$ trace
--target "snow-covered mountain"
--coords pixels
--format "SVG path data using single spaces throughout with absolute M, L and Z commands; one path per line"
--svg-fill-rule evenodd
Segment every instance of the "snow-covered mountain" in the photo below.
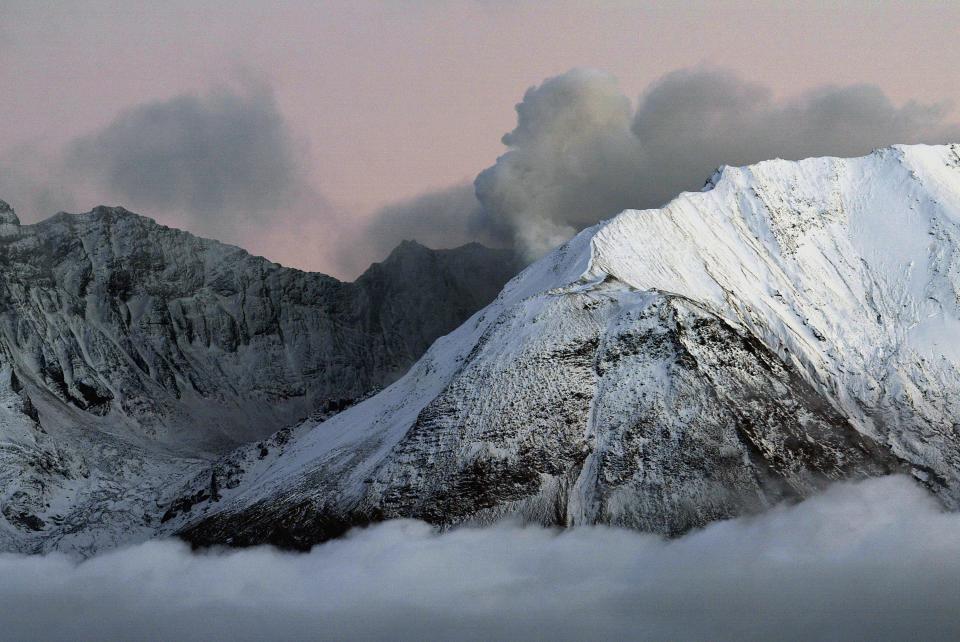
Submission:
M 151 533 L 160 506 L 211 457 L 314 415 L 327 416 L 397 379 L 430 345 L 492 299 L 521 266 L 512 253 L 472 245 L 437 252 L 407 241 L 352 283 L 283 267 L 239 249 L 165 227 L 121 208 L 100 207 L 81 215 L 61 214 L 35 225 L 21 225 L 10 206 L 0 204 L 0 550 L 59 547 L 82 552 L 124 541 L 131 532 Z
M 5 203 L 0 213 L 0 550 L 65 550 L 83 554 L 149 536 L 179 534 L 198 544 L 274 543 L 299 548 L 337 535 L 354 525 L 396 517 L 415 517 L 443 526 L 513 517 L 544 524 L 610 523 L 669 535 L 815 492 L 831 480 L 906 472 L 925 485 L 949 508 L 960 508 L 960 146 L 891 147 L 859 159 L 824 158 L 720 168 L 700 193 L 684 193 L 660 210 L 629 211 L 583 232 L 511 280 L 492 303 L 456 327 L 499 289 L 517 263 L 475 245 L 440 253 L 407 243 L 353 284 L 286 269 L 228 246 L 190 236 L 114 207 L 22 227 Z M 403 376 L 384 389 L 437 337 L 449 330 Z
M 178 532 L 195 543 L 310 545 L 357 525 L 393 517 L 412 517 L 443 525 L 516 517 L 545 524 L 609 523 L 668 535 L 814 492 L 830 480 L 908 472 L 954 509 L 960 502 L 960 145 L 893 147 L 856 159 L 822 158 L 720 168 L 700 193 L 684 193 L 660 210 L 627 211 L 578 235 L 512 280 L 494 302 L 437 342 L 404 377 L 380 393 L 325 421 L 310 421 L 238 450 L 196 475 L 164 513 L 161 532 Z

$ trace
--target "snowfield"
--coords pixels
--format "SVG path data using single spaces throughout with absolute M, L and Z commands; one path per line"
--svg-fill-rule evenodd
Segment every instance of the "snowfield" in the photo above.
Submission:
M 277 544 L 301 548 L 339 534 L 351 526 L 397 517 L 415 517 L 441 526 L 491 522 L 510 516 L 545 525 L 608 524 L 671 535 L 814 493 L 830 481 L 902 472 L 913 476 L 950 508 L 960 505 L 960 401 L 960 333 L 960 146 L 894 146 L 857 159 L 820 158 L 720 168 L 700 193 L 683 193 L 660 210 L 628 211 L 581 233 L 513 279 L 493 303 L 433 346 L 405 377 L 376 396 L 324 422 L 299 425 L 273 447 L 240 449 L 193 483 L 194 493 L 220 471 L 229 471 L 229 485 L 217 488 L 220 499 L 174 515 L 169 528 L 196 543 Z

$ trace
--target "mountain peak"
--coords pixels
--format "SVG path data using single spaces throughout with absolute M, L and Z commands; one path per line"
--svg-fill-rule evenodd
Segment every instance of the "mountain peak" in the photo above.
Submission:
M 153 222 L 152 218 L 131 211 L 121 206 L 111 206 L 101 204 L 93 208 L 87 215 L 97 217 L 128 218 Z
M 161 523 L 155 498 L 191 479 L 210 455 L 258 439 L 315 415 L 326 416 L 396 380 L 440 336 L 447 334 L 493 298 L 516 271 L 495 252 L 478 252 L 453 262 L 440 253 L 408 242 L 400 251 L 409 253 L 387 268 L 375 268 L 352 284 L 325 275 L 284 268 L 235 247 L 164 226 L 120 207 L 100 206 L 81 213 L 62 213 L 23 228 L 4 202 L 0 218 L 0 473 L 0 551 L 57 549 L 83 554 L 137 537 Z
M 19 229 L 20 222 L 13 208 L 6 202 L 0 199 L 0 236 L 12 233 Z
M 250 463 L 215 509 L 190 516 L 178 532 L 195 544 L 274 543 L 304 547 L 342 532 L 346 525 L 407 516 L 446 526 L 511 517 L 547 525 L 611 524 L 673 536 L 719 519 L 756 512 L 787 498 L 807 497 L 829 481 L 906 472 L 928 487 L 947 507 L 960 507 L 960 438 L 948 427 L 960 424 L 960 348 L 960 296 L 956 258 L 960 244 L 960 149 L 956 146 L 897 146 L 854 159 L 769 160 L 745 167 L 725 166 L 712 177 L 708 191 L 683 193 L 660 209 L 630 210 L 584 231 L 510 281 L 493 303 L 437 342 L 405 376 L 382 392 L 317 425 L 304 424 L 285 445 L 284 459 L 258 459 L 255 449 L 236 457 Z
M 415 240 L 405 239 L 400 242 L 391 252 L 389 256 L 407 255 L 429 251 L 428 248 Z

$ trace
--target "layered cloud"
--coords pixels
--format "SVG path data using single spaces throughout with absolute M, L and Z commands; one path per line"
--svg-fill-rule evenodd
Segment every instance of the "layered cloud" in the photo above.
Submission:
M 221 639 L 680 639 L 952 639 L 960 629 L 960 515 L 943 512 L 930 495 L 902 476 L 841 485 L 798 505 L 776 508 L 760 516 L 719 523 L 674 541 L 612 528 L 581 528 L 563 532 L 514 526 L 456 530 L 439 535 L 420 522 L 392 522 L 357 532 L 298 556 L 266 548 L 198 553 L 177 542 L 152 542 L 78 563 L 61 556 L 0 556 L 0 619 L 5 637 L 24 640 Z

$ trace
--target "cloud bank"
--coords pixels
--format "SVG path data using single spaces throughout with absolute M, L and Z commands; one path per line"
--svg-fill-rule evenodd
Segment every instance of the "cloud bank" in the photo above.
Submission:
M 142 104 L 123 111 L 102 130 L 75 140 L 67 153 L 67 165 L 77 173 L 91 179 L 105 192 L 142 209 L 182 210 L 198 216 L 218 217 L 237 212 L 245 214 L 291 204 L 297 194 L 304 162 L 268 87 L 248 83 L 238 91 L 220 88 L 204 96 L 185 94 L 167 100 Z
M 407 238 L 435 247 L 454 247 L 472 241 L 500 247 L 517 247 L 532 260 L 583 228 L 626 209 L 659 207 L 682 190 L 698 190 L 719 164 L 741 165 L 776 157 L 792 159 L 822 155 L 856 156 L 893 143 L 960 141 L 960 125 L 953 121 L 948 104 L 894 103 L 876 85 L 829 86 L 784 99 L 725 70 L 698 68 L 672 72 L 649 87 L 635 104 L 621 91 L 614 77 L 601 71 L 575 69 L 530 88 L 517 106 L 517 126 L 502 138 L 508 150 L 474 180 L 384 207 L 373 213 L 347 211 L 328 202 L 311 178 L 308 149 L 279 109 L 269 83 L 244 78 L 202 94 L 184 94 L 127 108 L 102 129 L 76 138 L 63 151 L 7 150 L 0 160 L 0 196 L 18 207 L 23 220 L 43 218 L 59 210 L 84 211 L 99 203 L 118 204 L 190 231 L 240 245 L 290 265 L 353 277 Z
M 220 85 L 204 94 L 186 93 L 164 100 L 142 103 L 123 110 L 105 127 L 72 140 L 63 150 L 43 150 L 29 146 L 9 151 L 0 161 L 0 190 L 27 222 L 45 218 L 59 211 L 84 212 L 99 204 L 118 205 L 194 233 L 241 246 L 250 251 L 305 269 L 325 269 L 347 277 L 332 259 L 343 246 L 343 239 L 357 239 L 362 223 L 330 203 L 309 179 L 310 160 L 305 141 L 299 140 L 276 103 L 270 84 L 244 77 L 231 84 Z
M 766 87 L 745 81 L 730 72 L 706 68 L 672 72 L 650 86 L 634 109 L 611 75 L 593 70 L 573 70 L 529 89 L 517 107 L 517 127 L 502 139 L 509 150 L 475 179 L 476 194 L 490 230 L 509 229 L 515 242 L 535 258 L 583 228 L 626 209 L 659 207 L 681 191 L 699 189 L 718 165 L 743 165 L 775 157 L 796 159 L 813 156 L 857 156 L 894 143 L 940 143 L 960 140 L 960 126 L 950 121 L 948 106 L 911 103 L 896 107 L 877 86 L 824 87 L 786 100 L 777 100 Z
M 337 259 L 344 272 L 357 274 L 372 262 L 386 256 L 403 240 L 415 240 L 434 249 L 454 248 L 471 242 L 478 242 L 491 247 L 507 247 L 513 244 L 511 229 L 497 225 L 484 215 L 480 204 L 476 199 L 474 186 L 469 181 L 380 208 L 358 231 L 356 240 L 340 248 Z
M 439 536 L 421 522 L 399 521 L 361 530 L 300 556 L 266 548 L 195 554 L 179 542 L 151 542 L 76 564 L 64 557 L 0 555 L 0 616 L 4 636 L 16 639 L 173 639 L 196 640 L 235 639 L 492 639 L 948 639 L 960 634 L 960 515 L 944 513 L 926 492 L 902 476 L 841 485 L 798 505 L 777 508 L 760 516 L 719 523 L 674 541 L 617 529 L 583 528 L 562 532 L 512 526 L 456 530 Z

